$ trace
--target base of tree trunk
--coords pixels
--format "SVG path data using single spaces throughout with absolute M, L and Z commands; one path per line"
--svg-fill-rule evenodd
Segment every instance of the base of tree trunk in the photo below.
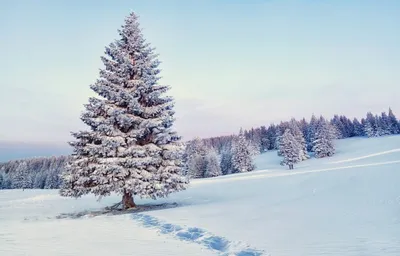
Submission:
M 131 193 L 124 193 L 122 200 L 123 209 L 126 210 L 126 209 L 135 208 L 136 206 L 136 204 L 134 202 L 133 197 Z
M 294 169 L 293 165 L 289 165 L 289 170 L 290 170 Z

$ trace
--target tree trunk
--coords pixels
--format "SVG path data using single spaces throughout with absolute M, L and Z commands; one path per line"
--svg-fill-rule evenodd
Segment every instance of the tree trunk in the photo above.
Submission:
M 292 170 L 293 169 L 293 165 L 289 165 L 289 169 Z
M 125 192 L 122 199 L 123 208 L 124 210 L 136 207 L 136 204 L 134 202 L 133 197 L 131 193 Z

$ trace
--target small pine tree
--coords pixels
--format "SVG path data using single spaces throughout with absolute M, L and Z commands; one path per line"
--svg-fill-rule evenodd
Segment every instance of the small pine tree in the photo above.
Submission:
M 364 132 L 367 137 L 372 138 L 370 137 L 375 137 L 376 135 L 376 134 L 371 123 L 367 121 L 366 120 L 364 127 Z
M 354 136 L 364 136 L 365 134 L 363 125 L 359 122 L 357 118 L 354 118 L 353 122 L 354 128 Z
M 343 118 L 339 117 L 338 115 L 334 115 L 333 119 L 331 120 L 331 124 L 335 127 L 338 132 L 338 137 L 339 139 L 346 138 L 348 137 L 347 133 L 346 128 L 343 122 Z
M 184 155 L 185 168 L 185 174 L 191 178 L 200 178 L 204 177 L 205 169 L 205 157 L 207 153 L 207 148 L 204 143 L 204 141 L 199 138 L 195 138 L 195 139 L 187 143 L 186 148 Z
M 267 132 L 267 138 L 269 143 L 268 150 L 271 150 L 278 149 L 278 145 L 276 144 L 277 136 L 277 127 L 273 124 L 272 124 L 268 127 Z
M 13 188 L 17 189 L 21 188 L 24 189 L 32 188 L 32 184 L 31 177 L 27 164 L 25 161 L 22 161 L 18 166 L 16 169 L 14 174 L 13 175 L 13 184 L 12 182 Z
M 268 132 L 265 126 L 261 126 L 260 130 L 261 144 L 261 152 L 267 152 L 270 146 L 270 142 L 268 136 Z
M 280 147 L 282 136 L 283 135 L 280 130 L 281 129 L 277 129 L 276 131 L 275 142 L 274 148 L 278 150 L 277 151 L 278 156 L 282 156 L 281 154 Z
M 199 154 L 195 154 L 189 159 L 187 163 L 188 175 L 191 179 L 199 178 L 203 178 L 206 170 L 205 160 L 205 156 Z
M 307 151 L 312 152 L 313 152 L 313 143 L 316 131 L 318 127 L 318 120 L 314 114 L 313 114 L 310 121 L 307 132 L 306 140 L 307 146 Z
M 305 139 L 303 135 L 303 132 L 300 130 L 299 125 L 295 119 L 292 119 L 289 123 L 289 128 L 296 141 L 299 143 L 300 147 L 300 157 L 301 161 L 303 161 L 309 159 L 309 155 L 307 153 L 307 147 Z
M 381 127 L 382 131 L 382 135 L 390 135 L 391 133 L 389 126 L 389 118 L 386 112 L 382 112 L 380 117 L 379 118 L 379 126 Z
M 60 192 L 62 196 L 79 197 L 85 194 L 92 193 L 100 197 L 107 196 L 113 193 L 122 194 L 122 204 L 125 209 L 135 207 L 133 196 L 155 199 L 159 197 L 164 197 L 171 193 L 184 190 L 188 181 L 182 174 L 182 145 L 180 138 L 172 128 L 174 121 L 173 98 L 164 95 L 169 90 L 169 86 L 159 85 L 159 62 L 153 48 L 144 39 L 136 14 L 132 13 L 125 19 L 125 23 L 119 31 L 120 38 L 109 45 L 105 50 L 106 57 L 101 58 L 105 68 L 100 70 L 100 78 L 91 86 L 92 90 L 98 94 L 101 98 L 90 98 L 80 119 L 92 129 L 88 131 L 80 131 L 72 134 L 77 140 L 69 144 L 74 148 L 72 159 L 67 166 L 63 176 L 64 184 Z
M 283 157 L 283 160 L 281 161 L 281 165 L 288 165 L 290 170 L 294 168 L 294 164 L 298 163 L 298 162 L 302 161 L 301 156 L 302 149 L 302 145 L 296 140 L 289 129 L 286 129 L 280 140 L 279 150 L 280 154 L 277 154 Z
M 205 172 L 204 177 L 208 178 L 209 177 L 214 177 L 221 176 L 222 174 L 221 168 L 219 162 L 218 156 L 215 150 L 213 149 L 209 151 L 205 157 Z
M 379 136 L 378 133 L 377 125 L 377 121 L 376 119 L 370 111 L 369 113 L 368 111 L 367 116 L 364 122 L 364 131 L 367 137 L 374 137 Z
M 400 124 L 393 112 L 391 108 L 389 108 L 388 119 L 388 128 L 391 134 L 400 134 Z
M 34 180 L 34 187 L 39 189 L 43 189 L 45 188 L 46 180 L 46 176 L 42 173 L 37 173 Z
M 232 161 L 232 150 L 230 147 L 222 150 L 221 155 L 221 160 L 220 164 L 222 175 L 226 175 L 231 174 L 233 170 Z
M 240 132 L 236 139 L 234 141 L 232 149 L 232 163 L 233 171 L 237 173 L 244 172 L 248 172 L 254 170 L 254 166 L 250 148 L 245 138 L 242 130 L 240 130 Z
M 333 156 L 335 153 L 334 141 L 333 141 L 336 137 L 336 133 L 335 129 L 331 124 L 326 121 L 322 119 L 321 118 L 319 126 L 316 132 L 315 137 L 313 149 L 316 158 L 320 158 Z

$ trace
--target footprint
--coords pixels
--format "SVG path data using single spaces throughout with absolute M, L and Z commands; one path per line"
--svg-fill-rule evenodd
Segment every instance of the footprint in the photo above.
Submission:
M 194 241 L 204 236 L 205 232 L 202 230 L 198 228 L 189 228 L 185 231 L 181 231 L 176 234 L 180 239 L 188 241 Z

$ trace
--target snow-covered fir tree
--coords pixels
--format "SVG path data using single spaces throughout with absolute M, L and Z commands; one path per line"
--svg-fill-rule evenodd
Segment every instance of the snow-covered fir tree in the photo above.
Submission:
M 380 126 L 382 130 L 382 134 L 385 135 L 390 135 L 391 133 L 389 126 L 389 118 L 386 112 L 382 112 L 381 115 L 378 120 L 379 120 L 379 126 Z
M 305 137 L 307 145 L 307 151 L 312 152 L 313 152 L 313 143 L 315 136 L 316 131 L 318 127 L 318 120 L 314 114 L 313 114 L 310 121 L 307 131 L 307 136 Z
M 240 132 L 233 142 L 232 149 L 232 163 L 233 171 L 237 173 L 244 172 L 248 172 L 254 170 L 254 166 L 252 156 L 251 148 L 250 148 L 248 143 L 245 138 L 242 130 L 240 130 Z
M 261 152 L 265 152 L 269 150 L 270 142 L 268 136 L 268 132 L 266 127 L 265 126 L 261 126 L 260 129 L 260 144 Z
M 388 128 L 391 134 L 400 134 L 400 122 L 398 121 L 391 108 L 389 108 L 388 119 Z
M 321 117 L 319 121 L 319 123 L 318 128 L 317 128 L 313 145 L 313 152 L 315 152 L 315 157 L 318 158 L 329 157 L 335 155 L 334 139 L 337 138 L 337 132 L 333 126 L 323 118 Z
M 286 130 L 281 137 L 279 142 L 279 144 L 280 142 L 279 149 L 280 154 L 277 154 L 283 157 L 283 160 L 281 161 L 281 165 L 287 165 L 291 171 L 292 168 L 293 169 L 295 164 L 303 160 L 301 158 L 302 150 L 302 146 L 291 133 L 290 129 L 286 129 Z
M 33 185 L 34 183 L 33 188 L 45 189 L 44 188 L 46 187 L 46 183 L 47 177 L 45 174 L 41 173 L 37 173 L 34 179 Z M 60 186 L 56 187 L 56 188 L 60 188 L 58 187 Z
M 222 175 L 227 175 L 232 173 L 233 172 L 232 159 L 232 151 L 231 147 L 227 147 L 223 149 L 221 153 L 221 160 L 220 165 L 222 173 Z
M 206 154 L 205 159 L 205 169 L 204 177 L 208 178 L 209 177 L 214 177 L 221 176 L 222 174 L 221 168 L 220 165 L 220 161 L 219 161 L 217 152 L 213 149 L 212 149 Z
M 364 122 L 364 133 L 365 133 L 367 137 L 376 137 L 378 133 L 377 128 L 377 121 L 371 112 L 369 112 L 368 111 L 367 116 Z
M 365 135 L 363 125 L 359 122 L 357 118 L 355 118 L 353 119 L 354 131 L 354 136 L 363 136 Z
M 32 188 L 32 177 L 30 172 L 27 166 L 26 162 L 22 162 L 22 164 L 18 166 L 17 171 L 16 169 L 16 174 L 15 178 L 16 182 L 15 187 L 18 188 L 27 189 Z
M 271 124 L 267 129 L 267 137 L 269 142 L 269 146 L 268 149 L 271 150 L 278 149 L 278 144 L 276 143 L 277 139 L 277 127 L 273 124 Z
M 192 179 L 199 178 L 203 178 L 206 171 L 206 166 L 205 155 L 195 154 L 188 160 L 186 164 L 187 172 L 187 176 Z
M 375 137 L 376 135 L 376 134 L 372 125 L 370 122 L 366 121 L 364 125 L 364 133 L 367 137 L 372 138 L 370 137 Z
M 261 150 L 260 148 L 260 144 L 254 141 L 247 141 L 250 151 L 251 156 L 255 156 L 260 154 Z
M 76 140 L 70 143 L 74 150 L 72 160 L 68 165 L 63 176 L 63 187 L 60 192 L 62 196 L 77 197 L 90 193 L 101 197 L 116 193 L 122 195 L 122 204 L 125 209 L 135 207 L 133 196 L 156 199 L 158 197 L 164 197 L 173 192 L 184 190 L 188 181 L 181 173 L 183 148 L 179 137 L 172 127 L 174 121 L 173 98 L 164 95 L 169 90 L 169 86 L 159 85 L 159 62 L 153 48 L 145 41 L 140 28 L 138 18 L 134 12 L 125 19 L 125 23 L 118 32 L 120 37 L 109 45 L 104 52 L 106 56 L 101 58 L 105 68 L 100 70 L 100 77 L 90 88 L 101 97 L 91 97 L 80 119 L 91 129 L 72 133 Z
M 309 156 L 307 152 L 307 147 L 305 139 L 303 133 L 300 129 L 298 123 L 295 119 L 291 119 L 291 120 L 289 123 L 289 128 L 296 141 L 299 143 L 300 147 L 300 157 L 301 161 L 303 161 L 309 159 Z
M 344 123 L 342 122 L 342 118 L 337 115 L 334 115 L 333 120 L 332 118 L 331 123 L 334 127 L 335 126 L 338 131 L 338 139 L 346 138 L 347 134 L 347 132 Z
M 205 163 L 205 157 L 208 151 L 207 147 L 205 146 L 204 141 L 199 138 L 195 138 L 194 140 L 187 142 L 183 159 L 184 159 L 184 172 L 188 177 L 193 178 L 200 178 L 204 177 L 205 169 L 206 168 Z
M 375 130 L 375 137 L 378 137 L 386 135 L 386 132 L 384 128 L 384 124 L 381 117 L 377 115 L 375 115 L 375 126 L 374 124 Z
M 274 149 L 275 149 L 279 150 L 277 152 L 278 156 L 282 156 L 280 151 L 279 148 L 280 150 L 281 141 L 283 134 L 280 129 L 276 129 L 275 142 Z

